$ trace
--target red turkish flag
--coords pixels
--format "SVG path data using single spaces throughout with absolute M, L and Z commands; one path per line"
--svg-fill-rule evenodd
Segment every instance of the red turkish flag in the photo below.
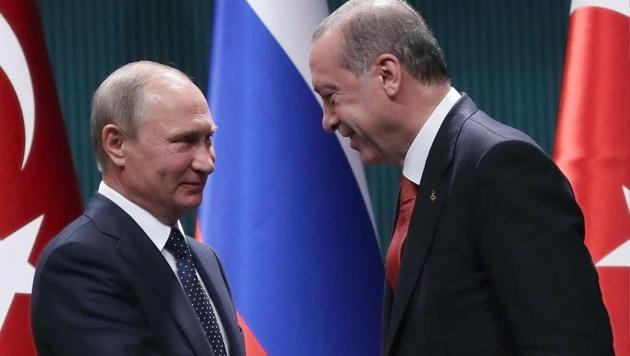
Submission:
M 604 300 L 611 319 L 614 337 L 614 345 L 617 355 L 630 355 L 630 142 L 630 0 L 573 0 L 570 18 L 562 89 L 554 154 L 556 162 L 568 177 L 575 191 L 576 197 L 585 215 L 586 227 L 586 243 L 597 266 Z
M 34 1 L 0 0 L 0 328 L 0 355 L 36 355 L 30 327 L 30 296 L 34 267 L 45 244 L 67 224 L 81 213 L 81 203 L 56 94 L 55 87 L 36 7 Z

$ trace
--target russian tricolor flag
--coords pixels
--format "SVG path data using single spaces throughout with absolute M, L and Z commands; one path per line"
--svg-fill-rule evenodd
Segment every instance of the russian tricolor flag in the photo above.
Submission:
M 248 355 L 379 355 L 383 281 L 383 265 L 375 232 L 363 169 L 357 156 L 338 136 L 326 134 L 321 127 L 321 108 L 311 88 L 308 61 L 311 33 L 327 12 L 326 1 L 304 0 L 217 0 L 215 4 L 209 97 L 214 119 L 219 128 L 214 140 L 217 156 L 216 171 L 210 178 L 198 216 L 198 234 L 217 250 L 223 261 L 235 303 L 248 335 Z

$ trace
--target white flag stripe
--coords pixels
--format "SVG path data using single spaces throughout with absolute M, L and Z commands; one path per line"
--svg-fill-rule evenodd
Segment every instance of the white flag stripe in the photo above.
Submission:
M 325 1 L 301 0 L 247 0 L 254 11 L 294 64 L 298 70 L 320 105 L 322 105 L 321 98 L 312 90 L 309 64 L 309 55 L 311 47 L 311 39 L 313 31 L 328 14 L 328 9 Z M 359 154 L 349 146 L 349 140 L 337 134 L 339 142 L 349 163 L 361 192 L 365 204 L 376 236 L 378 236 L 364 170 Z
M 324 19 L 328 12 L 327 6 L 325 1 L 302 0 L 248 0 L 248 2 L 256 14 L 278 42 L 297 68 L 309 87 L 311 86 L 311 79 L 308 59 L 311 46 L 311 35 L 316 26 Z
M 576 10 L 583 7 L 598 7 L 608 9 L 622 14 L 626 16 L 630 17 L 630 0 L 573 0 L 571 3 L 570 13 L 572 13 Z

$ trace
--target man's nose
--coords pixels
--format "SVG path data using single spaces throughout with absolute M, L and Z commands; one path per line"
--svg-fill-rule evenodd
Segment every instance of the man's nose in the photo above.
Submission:
M 202 172 L 209 175 L 214 171 L 216 157 L 213 146 L 200 145 L 196 151 L 195 156 L 192 163 L 192 168 L 196 171 Z
M 330 133 L 332 133 L 336 130 L 338 129 L 339 124 L 339 120 L 336 114 L 331 110 L 327 108 L 324 108 L 323 112 L 322 121 L 322 126 L 324 130 Z

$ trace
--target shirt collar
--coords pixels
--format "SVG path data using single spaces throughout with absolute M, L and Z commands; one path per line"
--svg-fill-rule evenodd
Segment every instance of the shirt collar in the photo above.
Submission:
M 418 133 L 411 145 L 405 157 L 403 167 L 403 175 L 408 179 L 418 185 L 419 185 L 428 156 L 430 149 L 442 123 L 449 112 L 461 96 L 452 86 L 449 91 L 434 110 Z
M 162 223 L 146 210 L 134 203 L 112 188 L 108 186 L 105 182 L 101 181 L 98 192 L 109 199 L 117 205 L 131 217 L 140 227 L 160 251 L 164 248 L 171 231 L 171 227 Z M 185 236 L 180 221 L 177 221 L 177 227 L 184 237 Z

